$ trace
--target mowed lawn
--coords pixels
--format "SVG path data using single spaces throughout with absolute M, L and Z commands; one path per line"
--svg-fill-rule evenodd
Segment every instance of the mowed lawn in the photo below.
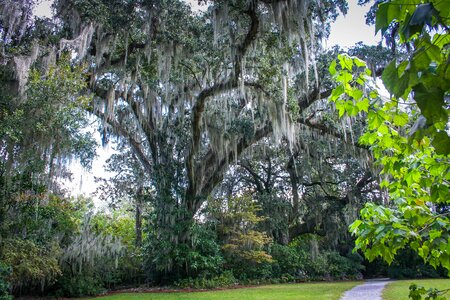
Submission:
M 257 287 L 201 292 L 189 292 L 159 293 L 127 293 L 101 297 L 97 298 L 103 300 L 123 300 L 128 299 L 157 300 L 170 300 L 174 299 L 181 300 L 195 300 L 200 299 L 223 300 L 235 299 L 244 300 L 274 300 L 295 299 L 299 300 L 304 299 L 317 299 L 338 300 L 343 293 L 362 282 L 344 282 L 324 283 L 320 283 L 308 283 L 292 284 L 270 285 Z
M 411 279 L 413 280 L 401 280 L 390 283 L 387 285 L 383 292 L 383 300 L 401 300 L 408 299 L 409 290 L 409 286 L 413 283 L 417 284 L 419 286 L 423 286 L 427 289 L 432 287 L 441 290 L 450 288 L 450 279 L 431 279 L 417 280 Z M 448 299 L 450 299 L 450 291 L 444 295 Z

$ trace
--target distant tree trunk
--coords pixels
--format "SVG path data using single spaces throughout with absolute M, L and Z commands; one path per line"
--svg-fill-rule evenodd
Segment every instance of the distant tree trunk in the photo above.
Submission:
M 289 227 L 290 227 L 296 224 L 299 212 L 299 207 L 300 201 L 298 191 L 298 177 L 295 168 L 294 156 L 291 156 L 287 165 L 287 170 L 289 174 L 291 184 L 292 192 L 292 208 L 289 215 Z M 290 236 L 289 239 L 291 238 Z

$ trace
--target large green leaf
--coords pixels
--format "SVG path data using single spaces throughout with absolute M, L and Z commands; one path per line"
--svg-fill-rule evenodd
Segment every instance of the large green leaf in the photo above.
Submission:
M 398 98 L 404 95 L 409 86 L 410 82 L 410 77 L 408 72 L 403 69 L 404 71 L 403 75 L 399 77 L 398 73 L 400 71 L 396 66 L 395 59 L 388 64 L 388 65 L 383 72 L 382 77 L 383 82 L 387 90 L 393 95 Z
M 434 8 L 435 8 L 442 20 L 446 20 L 448 24 L 450 17 L 450 6 L 448 0 L 433 0 L 431 1 Z
M 420 25 L 422 26 L 426 24 L 427 25 L 431 25 L 432 14 L 435 12 L 431 3 L 424 3 L 426 4 L 422 4 L 418 5 L 412 16 L 410 20 L 409 25 Z
M 419 84 L 413 87 L 414 94 L 414 98 L 420 109 L 423 115 L 430 121 L 434 123 L 442 121 L 447 122 L 448 118 L 448 112 L 443 108 L 444 104 L 444 91 L 437 87 L 432 87 L 428 90 L 423 84 Z
M 402 42 L 406 42 L 412 38 L 410 37 L 412 37 L 421 32 L 423 27 L 420 25 L 412 25 L 411 22 L 413 15 L 409 14 L 408 13 L 404 23 L 400 28 L 401 36 L 401 40 Z
M 450 153 L 450 138 L 446 132 L 442 131 L 435 133 L 435 135 L 432 144 L 434 146 L 436 153 L 444 155 L 449 155 Z
M 389 3 L 381 3 L 378 7 L 378 8 L 376 16 L 375 29 L 377 34 L 379 30 L 383 29 L 389 25 L 388 19 L 388 15 Z

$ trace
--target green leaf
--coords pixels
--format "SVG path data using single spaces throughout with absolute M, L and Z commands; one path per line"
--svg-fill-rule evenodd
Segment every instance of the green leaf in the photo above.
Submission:
M 376 12 L 376 17 L 375 28 L 377 34 L 379 30 L 383 30 L 388 27 L 390 23 L 400 15 L 400 7 L 397 3 L 393 3 L 385 2 L 386 3 L 381 3 L 378 7 L 377 14 Z
M 441 18 L 445 20 L 448 20 L 450 17 L 450 6 L 448 3 L 448 1 L 438 0 L 433 0 L 431 1 L 433 6 L 438 13 Z
M 354 105 L 353 101 L 349 100 L 345 102 L 345 110 L 349 116 L 355 116 L 357 115 L 359 111 L 356 105 Z
M 336 79 L 336 81 L 337 81 L 343 84 L 346 84 L 352 80 L 353 76 L 347 70 L 343 70 L 345 71 L 340 72 Z
M 382 180 L 380 184 L 380 188 L 388 188 L 390 184 L 389 181 L 385 180 Z
M 349 226 L 350 230 L 350 232 L 354 233 L 358 230 L 359 226 L 363 223 L 361 220 L 358 219 L 356 220 Z
M 388 3 L 381 3 L 378 7 L 376 15 L 375 30 L 377 34 L 378 32 L 378 31 L 388 26 L 389 24 L 387 20 L 388 19 L 387 15 L 388 11 Z
M 431 196 L 431 200 L 436 203 L 447 203 L 449 200 L 449 187 L 442 184 L 440 185 L 436 184 L 431 187 L 430 192 Z
M 368 98 L 364 98 L 363 100 L 357 102 L 356 104 L 359 110 L 362 111 L 368 112 L 368 109 L 370 105 L 369 99 Z
M 431 3 L 424 3 L 426 4 L 421 4 L 417 6 L 413 14 L 409 23 L 411 25 L 420 25 L 424 26 L 425 24 L 430 25 L 431 25 L 431 21 L 432 15 L 434 11 L 433 7 Z
M 416 52 L 415 52 L 412 60 L 415 65 L 417 65 L 416 60 L 420 61 L 426 59 L 426 60 L 438 62 L 441 61 L 441 48 L 437 45 L 433 44 L 430 40 L 430 39 L 429 35 L 426 35 L 420 39 L 417 43 L 416 48 L 417 48 Z M 428 64 L 426 66 L 428 69 Z
M 389 133 L 389 129 L 388 126 L 384 125 L 386 124 L 381 124 L 378 128 L 378 132 L 384 135 Z
M 401 31 L 401 42 L 406 42 L 411 39 L 411 37 L 415 36 L 415 35 L 420 33 L 422 29 L 422 25 L 413 25 L 409 23 L 411 23 L 412 15 L 408 13 L 406 18 L 401 27 L 399 28 L 401 28 L 400 33 Z
M 376 99 L 378 96 L 378 92 L 375 90 L 374 90 L 370 92 L 369 97 L 372 99 Z
M 359 100 L 361 97 L 362 99 L 363 93 L 360 89 L 356 88 L 352 88 L 349 92 L 348 95 L 354 99 L 357 100 Z
M 381 124 L 383 124 L 385 119 L 384 118 L 379 112 L 369 111 L 368 116 L 368 120 L 369 128 L 370 130 L 374 130 L 378 128 Z
M 353 60 L 356 66 L 359 67 L 366 67 L 366 63 L 362 60 L 356 57 L 354 57 Z
M 400 126 L 401 127 L 407 124 L 409 120 L 408 114 L 404 113 L 401 113 L 394 115 L 393 121 L 396 126 Z
M 341 100 L 336 102 L 336 108 L 338 111 L 339 118 L 340 118 L 344 115 L 346 110 L 345 103 L 345 102 Z
M 433 36 L 433 40 L 432 43 L 441 49 L 445 46 L 449 44 L 450 44 L 450 34 L 436 34 Z
M 392 60 L 385 69 L 382 74 L 382 79 L 385 86 L 388 91 L 396 97 L 398 98 L 402 96 L 407 88 L 408 88 L 409 78 L 408 74 L 404 74 L 403 76 L 399 77 L 398 75 L 398 71 L 395 60 Z
M 445 155 L 449 155 L 450 153 L 450 138 L 446 132 L 444 131 L 440 131 L 435 134 L 432 144 L 434 147 L 437 154 Z
M 412 170 L 411 170 L 405 175 L 405 179 L 409 186 L 410 186 L 414 183 L 420 182 L 421 174 L 418 170 L 414 169 Z
M 330 100 L 334 102 L 344 93 L 344 86 L 342 85 L 340 85 L 333 89 L 332 93 L 330 97 Z
M 340 55 L 340 61 L 339 61 L 342 68 L 342 69 L 350 71 L 352 71 L 353 63 L 353 61 L 349 56 L 345 55 Z
M 443 108 L 444 102 L 444 91 L 437 87 L 432 87 L 431 89 L 427 89 L 423 84 L 418 84 L 413 88 L 414 94 L 414 99 L 418 105 L 422 113 L 427 119 L 429 121 L 436 123 L 442 121 L 448 122 L 448 116 L 447 111 Z
M 336 64 L 337 64 L 336 60 L 333 60 L 330 65 L 328 69 L 331 75 L 334 76 L 335 76 L 336 72 Z

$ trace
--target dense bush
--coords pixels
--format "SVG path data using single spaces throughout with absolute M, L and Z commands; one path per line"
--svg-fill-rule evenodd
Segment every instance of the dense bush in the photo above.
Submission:
M 57 244 L 53 244 L 48 248 L 35 244 L 33 241 L 17 239 L 8 239 L 3 242 L 2 259 L 6 264 L 12 266 L 12 272 L 9 278 L 13 290 L 25 292 L 37 288 L 41 289 L 54 283 L 61 275 L 61 271 L 58 260 L 61 254 L 61 250 Z
M 296 250 L 292 247 L 286 246 L 288 245 L 273 244 L 270 249 L 270 253 L 274 261 L 272 265 L 272 273 L 274 277 L 280 278 L 287 275 L 292 276 L 296 276 L 300 275 L 299 272 L 301 268 L 300 257 Z
M 361 272 L 364 267 L 362 264 L 362 258 L 357 255 L 342 256 L 337 251 L 320 251 L 315 244 L 315 241 L 308 238 L 304 238 L 298 241 L 296 241 L 289 246 L 276 244 L 272 245 L 270 252 L 274 260 L 272 267 L 272 278 L 281 278 L 284 280 L 288 278 L 300 280 L 329 279 L 354 279 L 361 278 Z
M 170 237 L 151 235 L 147 236 L 147 243 L 144 252 L 146 259 L 147 274 L 150 280 L 155 283 L 172 283 L 185 278 L 209 278 L 214 276 L 218 276 L 221 272 L 224 261 L 215 231 L 204 224 L 193 224 L 190 229 L 191 235 L 191 244 L 177 244 L 170 242 Z M 169 271 L 163 266 L 171 265 L 173 269 Z
M 102 280 L 86 274 L 81 274 L 73 276 L 64 276 L 60 279 L 55 287 L 55 292 L 51 293 L 58 297 L 72 297 L 93 296 L 97 295 L 105 291 Z
M 224 271 L 221 275 L 208 278 L 204 277 L 196 278 L 189 278 L 178 281 L 175 285 L 181 288 L 209 289 L 213 288 L 224 287 L 229 287 L 237 284 L 238 280 L 236 279 L 231 271 Z
M 334 251 L 329 251 L 324 253 L 328 266 L 328 273 L 332 278 L 337 279 L 361 279 L 362 277 L 361 271 L 365 268 L 362 264 L 362 257 L 355 255 L 342 256 L 338 252 Z
M 9 291 L 10 287 L 8 280 L 8 276 L 10 276 L 11 272 L 11 268 L 4 264 L 5 263 L 0 262 L 0 300 L 11 300 L 12 296 L 9 295 Z

